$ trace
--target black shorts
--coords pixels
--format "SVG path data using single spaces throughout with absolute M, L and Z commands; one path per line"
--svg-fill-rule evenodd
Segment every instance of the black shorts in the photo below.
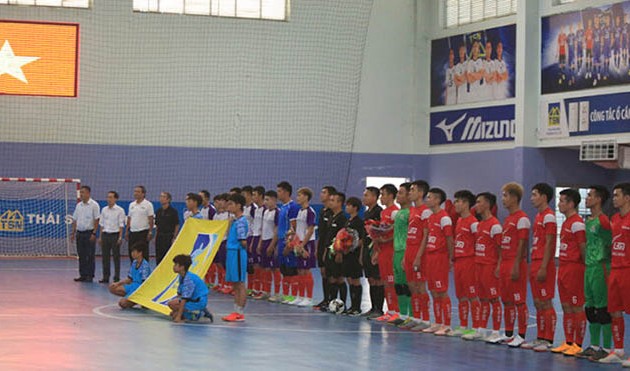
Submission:
M 343 263 L 336 263 L 334 257 L 329 254 L 326 254 L 327 256 L 325 260 L 326 277 L 329 278 L 337 278 L 344 277 L 343 272 Z
M 371 261 L 370 250 L 366 248 L 363 252 L 363 270 L 365 277 L 377 280 L 381 280 L 379 266 L 378 264 L 374 265 Z
M 343 268 L 343 276 L 348 278 L 357 279 L 361 278 L 362 274 L 362 269 L 361 265 L 359 261 L 359 256 L 360 250 L 356 250 L 351 252 L 344 256 L 343 263 L 342 262 Z
M 318 267 L 323 268 L 327 267 L 326 266 L 326 253 L 328 249 L 321 243 L 319 243 L 317 247 L 317 261 Z
M 288 277 L 297 276 L 298 274 L 297 268 L 295 267 L 289 267 L 283 264 L 280 267 L 280 271 L 282 275 Z
M 592 49 L 588 49 L 587 47 L 586 52 L 586 58 L 591 58 L 593 54 L 592 51 Z

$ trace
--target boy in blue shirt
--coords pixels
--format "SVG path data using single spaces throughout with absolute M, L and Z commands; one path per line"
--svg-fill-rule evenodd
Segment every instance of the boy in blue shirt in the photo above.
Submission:
M 147 250 L 146 242 L 140 241 L 132 246 L 131 253 L 133 259 L 128 276 L 126 279 L 110 284 L 109 290 L 112 294 L 123 297 L 119 302 L 119 306 L 123 309 L 134 307 L 135 303 L 127 299 L 149 276 L 151 272 L 150 266 L 147 260 L 144 257 L 142 252 Z
M 167 303 L 171 311 L 170 317 L 176 322 L 181 322 L 185 320 L 192 321 L 197 321 L 202 317 L 208 318 L 213 323 L 213 316 L 207 309 L 208 289 L 204 281 L 198 276 L 188 270 L 192 264 L 192 259 L 190 255 L 181 254 L 173 257 L 173 271 L 179 275 L 178 282 L 177 297 Z
M 233 284 L 234 300 L 234 312 L 222 318 L 225 322 L 242 322 L 245 320 L 244 309 L 246 302 L 246 288 L 245 284 L 247 277 L 247 249 L 248 223 L 246 218 L 243 214 L 243 209 L 246 203 L 244 196 L 235 193 L 229 196 L 227 203 L 227 211 L 234 215 L 234 219 L 231 223 L 228 235 L 227 244 L 226 273 L 226 281 Z

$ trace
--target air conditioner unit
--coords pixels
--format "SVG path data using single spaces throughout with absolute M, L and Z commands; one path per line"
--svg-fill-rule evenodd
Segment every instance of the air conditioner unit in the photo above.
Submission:
M 580 161 L 591 162 L 597 165 L 609 169 L 630 169 L 630 147 L 624 145 L 620 145 L 614 140 L 602 140 L 598 141 L 585 141 L 581 143 L 580 150 Z

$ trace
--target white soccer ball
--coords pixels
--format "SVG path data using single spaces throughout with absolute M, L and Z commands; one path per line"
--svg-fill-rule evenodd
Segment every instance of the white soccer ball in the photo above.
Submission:
M 328 308 L 331 313 L 339 314 L 342 313 L 345 308 L 345 306 L 344 302 L 340 299 L 333 299 L 329 304 Z

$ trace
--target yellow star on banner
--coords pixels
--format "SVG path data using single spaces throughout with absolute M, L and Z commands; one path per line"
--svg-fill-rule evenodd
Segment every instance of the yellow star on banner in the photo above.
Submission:
M 28 84 L 26 77 L 23 72 L 21 67 L 27 64 L 35 61 L 41 58 L 37 57 L 33 57 L 15 56 L 15 55 L 8 40 L 5 40 L 4 44 L 0 50 L 0 76 L 7 74 L 27 84 Z

